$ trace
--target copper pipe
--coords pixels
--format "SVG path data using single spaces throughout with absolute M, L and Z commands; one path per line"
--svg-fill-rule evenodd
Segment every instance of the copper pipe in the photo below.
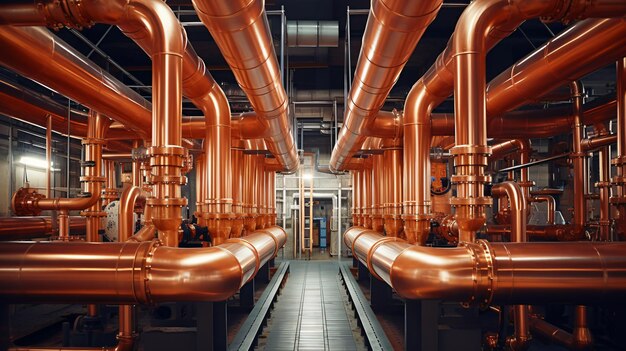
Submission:
M 150 112 L 151 106 L 149 102 L 67 44 L 44 28 L 30 27 L 19 27 L 4 25 L 0 27 L 0 45 L 7 49 L 0 59 L 3 65 L 25 76 L 37 81 L 74 100 L 88 104 L 88 106 L 109 116 L 144 136 L 149 135 L 151 127 Z M 7 14 L 0 9 L 0 16 Z M 40 63 L 46 61 L 46 66 Z M 80 129 L 71 129 L 79 132 Z
M 622 33 L 626 27 L 626 19 L 622 18 L 608 19 L 590 19 L 581 21 L 550 40 L 493 79 L 488 85 L 488 96 L 487 113 L 491 116 L 495 116 L 525 104 L 528 98 L 546 93 L 573 80 L 577 79 L 585 74 L 596 70 L 624 55 L 624 47 L 625 39 Z M 624 15 L 624 4 L 620 4 L 620 9 L 607 17 L 619 17 Z M 597 3 L 602 7 L 606 4 Z M 568 55 L 561 55 L 564 51 Z
M 364 35 L 361 53 L 356 67 L 354 79 L 347 101 L 343 126 L 332 154 L 330 164 L 331 170 L 341 170 L 359 148 L 365 139 L 363 132 L 372 122 L 375 118 L 405 65 L 427 27 L 435 18 L 441 5 L 441 0 L 407 2 L 394 0 L 377 0 L 372 2 Z
M 572 350 L 589 350 L 593 349 L 593 338 L 591 332 L 588 327 L 587 320 L 587 311 L 585 306 L 578 305 L 575 310 L 574 324 L 572 333 L 569 333 L 559 328 L 540 318 L 535 317 L 530 320 L 530 325 L 532 332 L 537 334 L 548 340 L 566 347 Z
M 206 191 L 207 183 L 206 177 L 207 169 L 205 166 L 206 159 L 206 155 L 204 153 L 197 156 L 195 160 L 196 164 L 195 171 L 196 169 L 196 177 L 195 181 L 196 185 L 196 210 L 195 215 L 198 220 L 198 224 L 202 226 L 206 226 L 206 220 L 204 217 L 204 213 L 207 212 L 205 208 Z
M 372 216 L 372 230 L 379 232 L 384 231 L 384 226 L 382 209 L 382 197 L 385 192 L 383 188 L 383 181 L 384 163 L 383 155 L 377 154 L 371 155 L 372 161 L 372 188 L 371 192 L 372 196 L 372 208 L 371 212 Z
M 243 196 L 244 190 L 243 186 L 244 180 L 244 158 L 243 149 L 237 146 L 232 148 L 231 163 L 232 161 L 233 187 L 233 211 L 235 214 L 231 231 L 231 236 L 236 238 L 241 236 L 244 226 L 244 203 Z
M 584 163 L 586 156 L 582 149 L 581 141 L 584 137 L 584 126 L 582 120 L 582 107 L 584 95 L 584 89 L 581 82 L 575 81 L 569 84 L 572 96 L 573 114 L 574 119 L 572 128 L 573 138 L 573 151 L 570 157 L 574 166 L 574 212 L 572 221 L 575 227 L 582 232 L 584 226 L 586 222 L 586 213 L 585 188 L 584 184 L 585 180 L 585 170 Z
M 117 186 L 117 179 L 115 167 L 115 163 L 113 160 L 103 159 L 104 176 L 106 180 L 106 185 L 103 191 L 102 197 L 103 199 L 103 205 L 107 205 L 113 201 L 117 200 L 119 197 Z
M 610 157 L 611 151 L 609 146 L 604 146 L 598 151 L 599 173 L 598 182 L 595 183 L 595 187 L 599 188 L 600 204 L 600 212 L 599 216 L 600 234 L 599 239 L 603 241 L 612 241 L 611 235 L 610 208 L 610 191 L 611 185 L 610 181 L 611 175 Z
M 270 150 L 283 166 L 285 171 L 294 171 L 298 168 L 299 162 L 288 117 L 288 99 L 280 79 L 280 73 L 271 38 L 267 19 L 262 1 L 237 0 L 225 3 L 201 0 L 194 0 L 193 4 L 201 20 L 209 30 L 234 74 L 240 86 L 246 94 L 263 125 L 267 126 L 266 140 Z
M 367 158 L 367 163 L 371 166 L 366 168 L 361 172 L 362 180 L 362 187 L 361 191 L 363 204 L 363 225 L 365 228 L 372 229 L 372 219 L 371 215 L 372 205 L 372 174 L 371 165 L 372 163 L 371 158 Z
M 384 191 L 387 193 L 386 200 L 386 211 L 383 216 L 384 218 L 384 228 L 387 236 L 398 237 L 404 234 L 404 228 L 402 216 L 402 171 L 403 167 L 402 160 L 402 150 L 400 147 L 401 140 L 385 140 L 384 145 L 383 161 L 384 163 L 384 179 L 386 186 Z M 407 238 L 411 243 L 418 242 L 425 242 L 427 237 L 421 238 L 409 237 L 407 233 Z
M 493 185 L 492 190 L 492 195 L 496 197 L 507 197 L 510 205 L 511 221 L 511 241 L 518 243 L 527 242 L 526 234 L 527 214 L 527 201 L 524 195 L 522 188 L 515 182 L 509 181 Z M 514 308 L 514 324 L 515 330 L 513 336 L 507 339 L 508 346 L 513 350 L 526 350 L 531 339 L 529 328 L 529 306 L 525 305 L 516 305 Z
M 52 116 L 48 115 L 47 119 L 46 128 L 46 183 L 46 198 L 52 198 L 51 189 L 51 179 L 52 157 Z
M 607 134 L 596 136 L 596 137 L 584 139 L 580 141 L 582 151 L 588 152 L 606 146 L 617 143 L 617 134 L 611 134 L 605 133 Z
M 23 240 L 29 240 L 35 238 L 42 238 L 56 235 L 58 227 L 52 223 L 52 218 L 44 216 L 34 217 L 29 216 L 27 217 L 0 217 L 0 241 Z M 86 228 L 86 221 L 84 217 L 76 216 L 71 216 L 69 220 L 70 224 L 70 235 L 84 235 Z
M 243 209 L 245 213 L 244 226 L 247 233 L 252 233 L 256 228 L 256 206 L 254 203 L 254 188 L 255 190 L 254 179 L 256 171 L 255 155 L 244 154 L 243 173 L 244 173 L 243 182 L 243 192 L 242 196 L 243 204 Z
M 184 249 L 162 246 L 156 242 L 95 244 L 91 243 L 0 243 L 0 282 L 0 295 L 4 301 L 10 302 L 26 301 L 31 302 L 40 301 L 50 303 L 78 303 L 91 302 L 121 304 L 150 304 L 168 301 L 221 301 L 231 296 L 244 284 L 252 278 L 263 264 L 275 256 L 278 250 L 285 243 L 286 234 L 281 227 L 270 227 L 240 239 L 232 239 L 217 247 Z
M 264 155 L 255 155 L 256 171 L 255 175 L 254 192 L 254 204 L 256 208 L 257 214 L 256 221 L 257 225 L 257 229 L 261 229 L 265 227 L 266 215 L 265 198 L 264 193 L 265 195 L 264 170 Z
M 626 282 L 626 243 L 590 243 L 586 242 L 554 243 L 495 243 L 480 240 L 476 243 L 462 243 L 457 248 L 437 248 L 412 245 L 398 238 L 387 238 L 377 233 L 359 228 L 351 228 L 344 234 L 344 241 L 360 261 L 370 267 L 370 272 L 383 280 L 397 291 L 400 296 L 409 299 L 436 299 L 488 304 L 583 303 L 591 300 L 618 301 L 623 298 Z
M 58 221 L 59 231 L 58 240 L 63 241 L 69 241 L 69 219 L 68 210 L 66 209 L 60 209 L 58 212 Z
M 147 224 L 138 231 L 133 235 L 129 237 L 127 241 L 132 242 L 140 242 L 151 241 L 155 239 L 155 235 L 157 231 L 156 227 L 152 224 L 151 223 Z
M 555 224 L 555 220 L 556 202 L 553 196 L 549 195 L 536 195 L 529 199 L 530 202 L 546 202 L 547 206 L 547 221 L 549 225 L 553 225 Z
M 617 88 L 617 135 L 618 139 L 617 144 L 617 153 L 612 162 L 616 167 L 616 174 L 611 180 L 611 184 L 616 185 L 616 194 L 613 195 L 610 200 L 616 207 L 619 214 L 616 223 L 616 233 L 618 237 L 624 237 L 626 230 L 626 137 L 626 58 L 622 58 L 617 61 L 617 76 L 616 80 Z
M 133 235 L 134 231 L 134 209 L 137 201 L 143 197 L 145 200 L 145 195 L 142 190 L 142 189 L 136 186 L 131 186 L 124 189 L 120 198 L 119 211 L 118 238 L 125 238 L 118 241 L 125 241 Z

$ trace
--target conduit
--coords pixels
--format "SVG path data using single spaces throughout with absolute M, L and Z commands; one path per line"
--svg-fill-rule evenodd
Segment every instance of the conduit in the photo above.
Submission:
M 412 245 L 400 239 L 386 237 L 363 228 L 353 227 L 345 232 L 344 241 L 362 263 L 367 265 L 375 276 L 379 277 L 393 288 L 403 297 L 409 299 L 436 299 L 486 304 L 578 303 L 621 301 L 626 290 L 626 243 L 565 242 L 561 243 L 494 243 L 480 240 L 476 243 L 461 243 L 457 248 L 437 248 Z
M 234 74 L 240 86 L 245 92 L 258 117 L 265 128 L 264 138 L 268 144 L 270 152 L 275 156 L 283 167 L 286 172 L 293 172 L 298 168 L 299 160 L 291 132 L 288 116 L 288 101 L 286 93 L 279 78 L 281 74 L 275 54 L 271 38 L 263 1 L 247 1 L 243 0 L 224 2 L 220 2 L 201 0 L 194 0 L 193 4 L 201 20 L 209 30 Z
M 332 171 L 343 170 L 354 153 L 358 151 L 366 137 L 364 130 L 370 127 L 409 58 L 427 27 L 435 18 L 442 3 L 442 0 L 416 1 L 386 0 L 377 0 L 372 2 L 365 31 L 363 35 L 362 45 L 344 115 L 344 125 L 341 130 L 329 164 Z
M 12 243 L 0 243 L 0 297 L 7 302 L 85 303 L 148 304 L 175 301 L 220 301 L 228 298 L 253 277 L 261 266 L 275 256 L 286 240 L 286 233 L 281 227 L 270 227 L 240 239 L 231 239 L 222 245 L 206 248 L 176 248 L 160 245 L 157 241 L 147 242 L 105 243 L 63 243 L 59 242 L 35 243 L 16 242 Z

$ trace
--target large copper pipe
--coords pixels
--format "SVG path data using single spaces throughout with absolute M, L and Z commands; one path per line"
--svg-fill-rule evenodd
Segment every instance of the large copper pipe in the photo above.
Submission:
M 359 260 L 370 267 L 370 271 L 395 289 L 399 295 L 408 299 L 436 299 L 488 304 L 578 303 L 619 301 L 623 296 L 626 286 L 626 243 L 596 243 L 580 242 L 558 243 L 493 243 L 481 240 L 476 243 L 462 243 L 457 248 L 437 248 L 412 245 L 400 239 L 385 237 L 377 233 L 359 228 L 351 228 L 344 234 L 344 243 L 354 249 L 354 253 Z
M 348 98 L 344 118 L 344 125 L 341 130 L 337 143 L 332 154 L 330 164 L 331 170 L 340 170 L 360 147 L 366 136 L 363 132 L 374 120 L 405 65 L 427 27 L 435 18 L 441 5 L 442 0 L 421 1 L 377 0 L 372 2 L 365 31 L 363 36 L 361 52 Z
M 7 49 L 0 57 L 0 62 L 4 65 L 21 74 L 37 81 L 69 97 L 113 118 L 128 127 L 145 135 L 149 135 L 151 126 L 150 121 L 150 112 L 151 106 L 149 102 L 67 44 L 44 28 L 30 27 L 18 27 L 3 25 L 0 29 L 0 45 Z M 0 8 L 0 17 L 4 12 Z M 43 60 L 46 64 L 42 65 Z
M 288 100 L 280 78 L 280 72 L 269 30 L 267 18 L 265 13 L 263 1 L 251 1 L 247 0 L 229 1 L 228 3 L 202 0 L 194 0 L 193 4 L 200 18 L 209 30 L 234 74 L 240 86 L 245 92 L 262 123 L 268 127 L 265 137 L 270 150 L 283 166 L 285 171 L 295 171 L 298 167 L 299 163 L 288 117 Z
M 586 189 L 585 185 L 586 180 L 585 169 L 585 165 L 586 153 L 582 151 L 581 141 L 584 137 L 584 127 L 582 115 L 583 112 L 582 107 L 584 96 L 584 89 L 582 85 L 579 81 L 570 82 L 570 88 L 572 97 L 573 113 L 574 120 L 572 125 L 573 145 L 573 150 L 570 157 L 574 166 L 574 211 L 572 220 L 574 225 L 581 233 L 586 223 L 586 206 L 585 195 Z
M 396 237 L 401 236 L 404 232 L 404 228 L 402 216 L 402 171 L 403 167 L 402 160 L 402 150 L 400 146 L 401 140 L 383 140 L 384 181 L 386 185 L 384 191 L 387 193 L 386 198 L 386 211 L 383 216 L 384 220 L 384 228 L 387 236 Z M 428 237 L 418 238 L 411 236 L 407 233 L 407 239 L 412 243 L 425 241 Z
M 217 247 L 180 249 L 160 245 L 156 242 L 137 242 L 97 244 L 91 243 L 0 243 L 0 295 L 5 302 L 40 301 L 50 303 L 76 303 L 91 302 L 121 304 L 148 304 L 169 301 L 221 301 L 234 294 L 239 288 L 253 277 L 261 266 L 275 255 L 286 239 L 286 234 L 281 227 L 270 227 L 240 239 L 232 239 Z

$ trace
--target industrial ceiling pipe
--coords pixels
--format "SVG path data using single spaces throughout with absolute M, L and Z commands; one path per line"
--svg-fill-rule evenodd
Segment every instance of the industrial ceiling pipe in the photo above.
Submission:
M 511 236 L 510 238 L 512 242 L 521 243 L 527 241 L 526 233 L 527 215 L 527 200 L 522 189 L 518 183 L 507 181 L 505 182 L 493 185 L 491 192 L 494 197 L 507 197 L 510 205 L 511 221 Z M 523 350 L 527 349 L 531 339 L 529 328 L 529 305 L 515 305 L 513 310 L 514 320 L 514 336 L 507 338 L 507 344 L 513 350 Z
M 268 144 L 270 150 L 283 166 L 284 171 L 293 172 L 298 168 L 299 162 L 297 153 L 288 119 L 288 100 L 280 78 L 281 73 L 279 69 L 268 27 L 263 1 L 231 1 L 227 3 L 201 0 L 194 0 L 193 4 L 200 18 L 212 35 L 233 72 L 239 84 L 246 94 L 263 125 L 266 132 L 264 136 Z
M 418 1 L 384 0 L 377 0 L 372 2 L 365 31 L 363 35 L 362 46 L 348 98 L 344 116 L 344 123 L 329 163 L 331 170 L 342 170 L 344 165 L 348 162 L 354 153 L 358 151 L 366 136 L 364 132 L 370 125 L 382 107 L 388 95 L 427 27 L 435 18 L 442 4 L 441 0 Z
M 482 304 L 580 303 L 621 301 L 626 290 L 626 243 L 567 242 L 559 243 L 499 243 L 480 240 L 476 243 L 461 243 L 457 248 L 437 248 L 412 245 L 400 239 L 392 239 L 362 228 L 351 228 L 344 234 L 344 240 L 361 262 L 373 268 L 372 272 L 396 290 L 400 296 L 409 299 L 437 299 Z
M 270 227 L 240 239 L 231 239 L 222 245 L 206 248 L 177 248 L 159 245 L 158 241 L 147 242 L 105 243 L 28 243 L 22 242 L 0 243 L 0 296 L 4 302 L 89 303 L 136 304 L 150 304 L 172 301 L 222 301 L 233 295 L 238 289 L 251 279 L 261 266 L 275 256 L 286 240 L 286 233 L 281 227 Z
M 429 150 L 426 146 L 431 134 L 429 117 L 432 110 L 453 92 L 454 82 L 453 50 L 451 41 L 444 51 L 440 54 L 435 63 L 413 87 L 407 97 L 404 111 L 405 135 L 404 153 L 407 173 L 417 168 L 412 165 L 419 164 L 424 176 L 420 176 L 409 173 L 405 174 L 405 215 L 415 215 L 417 223 L 405 223 L 405 226 L 414 226 L 423 232 L 427 231 L 430 212 L 430 187 Z M 560 46 L 567 45 L 575 55 L 566 55 L 567 60 L 543 60 L 541 67 L 549 67 L 553 71 L 558 71 L 565 66 L 575 66 L 580 75 L 593 62 L 597 62 L 599 58 L 595 54 L 600 52 L 604 55 L 615 55 L 623 50 L 623 30 L 626 26 L 623 19 L 584 20 L 550 41 L 548 46 L 553 54 Z M 514 30 L 525 18 L 532 17 L 527 11 L 530 7 L 522 7 L 523 11 L 512 12 L 509 21 L 499 25 L 495 25 L 493 30 L 481 32 L 485 35 L 485 53 L 504 37 Z M 506 94 L 493 94 L 491 84 L 486 105 L 488 113 L 493 117 L 497 109 L 489 106 L 505 105 L 497 100 L 502 99 Z M 524 90 L 523 96 L 536 96 L 538 87 L 548 86 L 543 74 L 538 74 L 537 78 L 542 80 L 532 87 L 532 91 Z M 517 7 L 511 6 L 500 12 L 498 16 L 505 16 Z M 585 40 L 594 39 L 586 41 L 590 45 L 570 45 L 577 40 Z M 555 7 L 553 13 L 568 13 Z M 602 33 L 602 44 L 598 43 L 598 33 Z M 601 2 L 596 4 L 607 9 L 607 3 Z M 544 50 L 537 50 L 539 56 L 543 57 Z M 537 5 L 537 1 L 523 5 Z M 507 128 L 509 131 L 521 128 Z M 479 3 L 473 7 L 484 6 Z M 564 2 L 565 10 L 569 5 Z M 570 11 L 570 15 L 578 11 Z M 551 86 L 547 91 L 555 88 Z M 540 93 L 547 92 L 540 89 Z M 618 15 L 624 11 L 613 14 Z M 560 87 L 560 82 L 555 85 Z M 503 2 L 499 4 L 506 6 Z

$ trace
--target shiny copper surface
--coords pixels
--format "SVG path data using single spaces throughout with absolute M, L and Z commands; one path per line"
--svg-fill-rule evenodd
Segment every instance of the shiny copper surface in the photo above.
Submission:
M 536 195 L 532 197 L 531 197 L 529 201 L 532 202 L 546 202 L 547 206 L 547 221 L 549 225 L 554 225 L 555 223 L 555 218 L 556 202 L 553 196 L 549 195 Z
M 382 0 L 374 0 L 371 5 L 366 28 L 363 37 L 361 51 L 348 97 L 344 117 L 344 124 L 341 130 L 330 160 L 330 166 L 332 170 L 341 170 L 359 148 L 365 139 L 363 130 L 371 125 L 409 58 L 427 27 L 434 19 L 441 5 L 442 0 L 416 1 Z
M 611 161 L 616 167 L 616 174 L 611 180 L 611 184 L 616 186 L 616 191 L 609 201 L 616 206 L 618 213 L 616 220 L 616 233 L 618 237 L 624 238 L 626 231 L 626 84 L 624 83 L 626 78 L 626 58 L 622 58 L 617 61 L 616 69 L 617 71 L 617 77 L 616 81 L 617 89 L 616 93 L 617 97 L 617 135 L 618 139 L 617 144 L 617 150 L 616 157 Z
M 23 240 L 27 240 L 35 238 L 44 238 L 56 235 L 59 227 L 52 222 L 52 218 L 47 216 L 27 216 L 23 217 L 0 217 L 0 241 Z M 86 218 L 79 216 L 72 216 L 69 218 L 70 228 L 70 235 L 76 236 L 85 234 L 86 228 Z
M 267 19 L 262 1 L 249 1 L 244 0 L 230 1 L 226 3 L 202 0 L 194 0 L 193 4 L 200 18 L 211 33 L 224 57 L 231 68 L 240 87 L 244 90 L 263 125 L 267 125 L 267 131 L 264 137 L 268 143 L 269 149 L 283 166 L 285 171 L 294 171 L 298 168 L 299 162 L 288 117 L 288 99 L 280 78 L 280 72 L 269 30 Z
M 132 186 L 124 189 L 120 198 L 118 222 L 119 220 L 118 229 L 118 238 L 120 242 L 126 241 L 133 235 L 135 226 L 134 219 L 135 207 L 139 199 L 143 198 L 145 201 L 145 195 L 140 187 Z
M 189 248 L 181 249 L 158 245 L 154 242 L 100 243 L 64 243 L 60 242 L 44 243 L 0 243 L 0 282 L 0 295 L 4 301 L 34 301 L 75 303 L 88 302 L 127 304 L 173 301 L 220 301 L 232 296 L 259 268 L 245 263 L 251 257 L 258 257 L 258 264 L 262 265 L 273 257 L 286 240 L 286 233 L 280 227 L 270 227 L 239 240 L 211 248 Z
M 476 243 L 463 243 L 457 248 L 436 248 L 411 245 L 400 239 L 391 240 L 379 234 L 365 229 L 350 228 L 344 237 L 345 244 L 354 248 L 353 254 L 367 266 L 369 261 L 374 273 L 391 286 L 403 297 L 413 299 L 437 299 L 475 303 L 529 304 L 541 302 L 576 303 L 592 301 L 615 301 L 620 299 L 626 288 L 625 273 L 626 243 L 599 243 L 579 242 L 557 243 L 491 243 L 481 240 Z

